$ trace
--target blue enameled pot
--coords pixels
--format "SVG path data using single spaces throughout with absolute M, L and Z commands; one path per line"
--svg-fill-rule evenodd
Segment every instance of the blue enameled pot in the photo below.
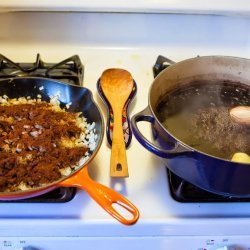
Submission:
M 157 104 L 162 100 L 165 95 L 174 89 L 183 87 L 195 81 L 199 81 L 206 80 L 206 84 L 211 81 L 211 83 L 215 81 L 220 82 L 227 81 L 238 82 L 245 85 L 247 89 L 250 88 L 250 60 L 241 58 L 218 56 L 204 56 L 185 60 L 170 66 L 158 75 L 152 84 L 149 92 L 148 107 L 143 110 L 132 117 L 132 129 L 135 136 L 140 143 L 148 150 L 162 158 L 166 166 L 174 173 L 183 179 L 198 187 L 211 192 L 228 196 L 243 197 L 250 196 L 250 164 L 238 163 L 208 155 L 187 145 L 175 138 L 161 123 L 156 115 Z M 154 142 L 151 142 L 143 136 L 138 127 L 137 123 L 142 121 L 150 122 L 152 127 Z

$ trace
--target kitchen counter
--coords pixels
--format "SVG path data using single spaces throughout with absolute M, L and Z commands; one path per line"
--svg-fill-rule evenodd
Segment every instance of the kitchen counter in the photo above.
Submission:
M 0 12 L 13 11 L 74 11 L 78 12 L 82 11 L 89 12 L 130 12 L 153 13 L 174 13 L 197 14 L 205 14 L 228 15 L 242 15 L 246 16 L 250 15 L 250 2 L 247 0 L 211 0 L 207 1 L 201 0 L 138 0 L 109 0 L 105 1 L 101 0 L 70 0 L 72 1 L 64 0 L 46 0 L 42 1 L 22 0 L 23 1 L 15 0 L 2 0 L 0 3 Z

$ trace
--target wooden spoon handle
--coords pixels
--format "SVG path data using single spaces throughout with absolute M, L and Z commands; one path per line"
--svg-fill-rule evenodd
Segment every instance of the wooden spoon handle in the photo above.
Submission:
M 114 122 L 112 140 L 111 158 L 110 163 L 110 176 L 113 177 L 129 177 L 126 151 L 124 137 L 122 123 L 122 111 L 123 107 L 120 108 L 116 108 L 113 110 L 114 118 Z

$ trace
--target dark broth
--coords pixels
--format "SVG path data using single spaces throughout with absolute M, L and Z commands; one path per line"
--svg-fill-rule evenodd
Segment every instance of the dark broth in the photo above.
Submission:
M 164 97 L 157 106 L 156 112 L 158 118 L 166 129 L 175 137 L 186 144 L 198 150 L 211 155 L 226 159 L 231 159 L 232 155 L 237 152 L 242 152 L 250 154 L 250 128 L 245 126 L 234 123 L 230 118 L 229 114 L 229 110 L 233 107 L 240 105 L 246 106 L 250 105 L 250 87 L 239 83 L 225 82 L 218 83 L 194 82 L 192 84 L 173 91 Z

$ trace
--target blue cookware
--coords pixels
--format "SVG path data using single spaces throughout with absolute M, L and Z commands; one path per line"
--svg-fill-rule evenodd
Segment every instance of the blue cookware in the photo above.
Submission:
M 161 158 L 166 166 L 174 173 L 183 179 L 205 190 L 218 194 L 237 197 L 250 196 L 250 164 L 238 163 L 212 156 L 197 150 L 180 141 L 163 126 L 157 116 L 157 106 L 164 97 L 174 89 L 185 87 L 195 81 L 218 82 L 229 81 L 236 82 L 243 86 L 248 90 L 247 94 L 250 101 L 250 60 L 241 58 L 220 56 L 207 56 L 203 57 L 198 57 L 179 62 L 170 66 L 158 75 L 152 84 L 149 92 L 148 105 L 144 110 L 134 115 L 131 120 L 133 133 L 138 141 L 148 150 Z M 139 129 L 137 123 L 142 121 L 152 123 L 153 142 L 146 139 Z

